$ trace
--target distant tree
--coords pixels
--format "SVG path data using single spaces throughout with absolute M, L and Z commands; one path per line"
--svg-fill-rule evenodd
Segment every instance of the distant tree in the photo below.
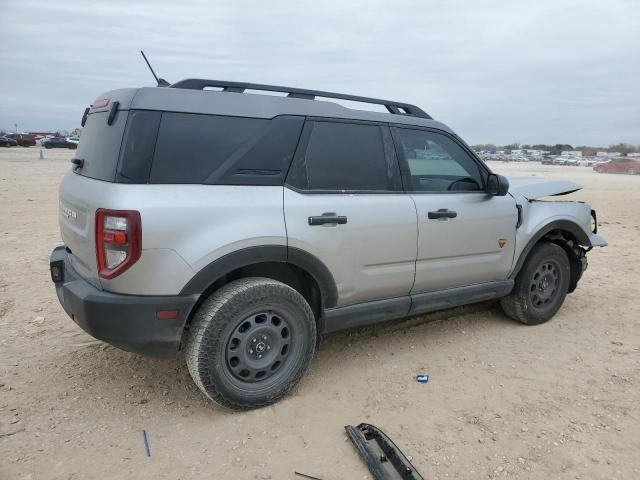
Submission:
M 635 146 L 625 143 L 619 143 L 617 144 L 611 145 L 608 147 L 608 151 L 611 152 L 619 152 L 623 155 L 627 155 L 629 153 L 633 153 L 638 151 L 638 148 L 634 147 Z
M 490 144 L 482 144 L 472 145 L 472 148 L 476 151 L 489 151 L 493 149 L 497 149 L 495 144 L 488 143 Z
M 555 154 L 559 154 L 563 151 L 569 151 L 574 149 L 571 145 L 567 144 L 555 144 L 555 145 L 551 147 L 551 153 Z
M 581 151 L 583 156 L 592 157 L 590 156 L 595 156 L 596 152 L 597 152 L 599 147 L 582 146 L 578 146 L 574 149 Z

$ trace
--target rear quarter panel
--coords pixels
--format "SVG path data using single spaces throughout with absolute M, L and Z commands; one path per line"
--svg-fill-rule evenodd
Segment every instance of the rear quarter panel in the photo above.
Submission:
M 197 272 L 219 257 L 242 248 L 261 245 L 286 245 L 286 234 L 283 212 L 283 187 L 268 186 L 168 185 L 135 185 L 104 182 L 69 173 L 64 182 L 65 188 L 76 192 L 75 196 L 87 200 L 89 213 L 88 223 L 90 248 L 95 250 L 95 211 L 99 208 L 122 210 L 137 210 L 141 213 L 142 233 L 142 256 L 134 265 L 113 280 L 99 279 L 102 289 L 117 293 L 144 295 L 176 295 Z M 95 260 L 95 252 L 88 254 Z
M 120 276 L 108 281 L 101 280 L 104 288 L 115 292 L 145 294 L 178 294 L 195 273 L 223 255 L 243 248 L 262 245 L 286 245 L 286 233 L 283 214 L 283 187 L 261 186 L 175 185 L 134 185 L 112 184 L 116 192 L 109 208 L 139 210 L 142 218 L 143 251 L 141 260 Z M 174 254 L 159 254 L 167 249 Z

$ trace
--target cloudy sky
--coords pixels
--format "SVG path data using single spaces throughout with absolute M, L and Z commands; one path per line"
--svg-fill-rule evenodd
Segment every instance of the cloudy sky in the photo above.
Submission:
M 107 1 L 63 0 L 49 2 L 29 0 L 0 0 L 0 128 L 24 130 L 45 129 L 72 129 L 78 126 L 83 109 L 104 90 L 155 84 L 138 51 L 144 49 L 159 75 L 171 81 L 192 77 L 271 83 L 388 98 L 417 104 L 434 117 L 448 124 L 470 143 L 558 143 L 603 145 L 619 142 L 640 143 L 640 0 L 605 0 L 509 2 L 503 0 L 285 1 L 212 1 L 111 0 Z

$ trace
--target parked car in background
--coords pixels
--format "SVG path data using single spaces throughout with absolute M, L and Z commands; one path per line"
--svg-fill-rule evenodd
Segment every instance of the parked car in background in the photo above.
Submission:
M 53 137 L 41 143 L 47 149 L 56 148 L 60 148 L 77 149 L 78 143 L 70 140 L 65 137 Z
M 553 165 L 554 163 L 554 158 L 552 157 L 543 157 L 541 161 L 541 164 L 544 165 Z
M 640 174 L 640 159 L 628 157 L 618 157 L 610 160 L 609 161 L 596 164 L 593 168 L 597 173 L 624 173 L 632 175 Z
M 8 137 L 14 139 L 17 143 L 17 145 L 25 147 L 35 146 L 36 144 L 35 136 L 30 134 L 9 134 Z
M 0 146 L 9 147 L 16 146 L 17 144 L 16 140 L 6 136 L 0 136 Z
M 592 157 L 590 158 L 583 159 L 584 165 L 588 167 L 592 167 L 598 163 L 599 163 L 599 160 L 596 160 L 596 159 Z

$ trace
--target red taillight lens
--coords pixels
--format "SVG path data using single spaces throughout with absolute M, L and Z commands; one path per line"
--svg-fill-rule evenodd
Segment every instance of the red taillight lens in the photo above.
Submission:
M 109 210 L 99 209 L 96 213 L 96 252 L 99 276 L 106 279 L 112 279 L 131 267 L 141 256 L 142 235 L 141 230 L 141 219 L 139 211 Z

